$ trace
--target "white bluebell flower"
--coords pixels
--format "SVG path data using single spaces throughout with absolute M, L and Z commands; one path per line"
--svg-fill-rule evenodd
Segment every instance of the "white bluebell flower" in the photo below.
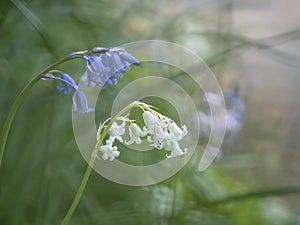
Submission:
M 113 123 L 109 130 L 109 135 L 110 135 L 109 139 L 112 141 L 114 141 L 116 139 L 120 141 L 122 144 L 123 140 L 122 135 L 126 134 L 125 133 L 125 127 L 126 123 L 124 120 L 120 125 L 116 122 Z
M 171 122 L 168 127 L 169 129 L 170 134 L 174 140 L 179 141 L 188 133 L 187 128 L 184 124 L 182 127 L 183 128 L 179 128 L 177 124 L 175 122 Z
M 73 103 L 74 107 L 73 109 L 73 113 L 85 113 L 94 112 L 95 110 L 93 108 L 89 108 L 88 105 L 87 99 L 85 95 L 82 91 L 78 90 L 74 92 L 73 97 Z
M 174 140 L 170 140 L 169 143 L 168 149 L 169 148 L 171 152 L 168 156 L 167 154 L 167 158 L 170 158 L 179 156 L 185 154 L 187 150 L 186 147 L 183 151 L 180 147 L 178 141 Z
M 121 116 L 114 118 L 110 127 L 108 131 L 109 136 L 107 140 L 105 145 L 100 146 L 101 144 L 102 130 L 108 126 L 104 125 L 111 119 L 109 119 L 99 125 L 99 128 L 97 132 L 97 142 L 96 149 L 103 153 L 101 157 L 105 160 L 109 159 L 109 160 L 113 161 L 117 156 L 118 158 L 120 154 L 116 146 L 113 146 L 114 141 L 118 140 L 123 143 L 123 141 L 126 145 L 130 145 L 134 143 L 139 144 L 143 143 L 141 138 L 147 136 L 147 140 L 152 143 L 149 144 L 159 150 L 165 149 L 164 150 L 171 152 L 165 156 L 169 158 L 180 156 L 187 152 L 187 148 L 182 149 L 178 143 L 187 135 L 188 131 L 186 126 L 184 125 L 180 128 L 173 120 L 159 113 L 153 109 L 154 107 L 150 105 L 136 101 L 130 104 L 122 110 L 127 110 L 133 107 L 137 107 L 143 109 L 142 117 L 145 124 L 142 130 L 134 121 L 129 119 L 129 113 L 125 116 Z M 127 141 L 123 139 L 126 132 L 125 125 L 130 122 L 128 130 L 130 139 Z M 121 124 L 117 122 L 122 121 Z
M 72 77 L 65 73 L 64 73 L 59 75 L 60 79 L 59 80 L 60 84 L 56 87 L 59 93 L 63 95 L 68 95 L 72 92 L 71 91 L 79 89 L 75 82 L 72 78 Z
M 169 132 L 164 141 L 163 144 L 162 148 L 172 152 L 168 155 L 167 156 L 168 158 L 175 157 L 185 154 L 186 150 L 187 151 L 186 147 L 183 151 L 180 147 L 178 142 L 188 133 L 186 126 L 184 124 L 181 129 L 175 122 L 171 121 L 168 126 L 168 130 Z
M 129 126 L 129 133 L 130 139 L 129 141 L 125 141 L 126 146 L 127 145 L 130 145 L 134 143 L 138 144 L 142 143 L 141 138 L 142 137 L 146 136 L 147 134 L 148 133 L 144 131 L 135 123 L 131 123 Z
M 109 139 L 107 140 L 106 141 L 106 145 L 104 145 L 100 146 L 100 152 L 104 153 L 102 155 L 103 160 L 107 160 L 109 159 L 111 161 L 115 159 L 117 157 L 119 157 L 120 153 L 118 150 L 119 149 L 115 146 L 111 146 L 113 145 L 113 141 Z
M 182 126 L 180 129 L 177 124 L 169 118 L 160 114 L 155 115 L 155 114 L 149 111 L 145 111 L 142 116 L 146 125 L 143 130 L 149 134 L 147 138 L 148 141 L 154 143 L 151 145 L 158 149 L 164 149 L 172 152 L 167 156 L 168 158 L 183 155 L 188 150 L 186 149 L 182 150 L 180 147 L 178 142 L 188 133 L 186 126 Z
M 158 117 L 158 116 L 153 113 L 149 111 L 144 111 L 146 112 L 143 112 L 142 116 L 146 126 L 142 129 L 150 135 L 146 138 L 149 142 L 153 142 L 153 146 L 158 149 L 162 149 L 163 143 L 166 138 L 168 134 L 166 130 L 165 123 L 165 122 Z

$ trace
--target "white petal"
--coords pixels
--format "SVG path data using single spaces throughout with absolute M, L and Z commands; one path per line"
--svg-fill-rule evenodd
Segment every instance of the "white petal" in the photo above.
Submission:
M 169 126 L 170 134 L 178 141 L 182 139 L 187 133 L 187 129 L 186 126 L 183 126 L 182 129 L 178 127 L 176 123 L 173 122 L 169 124 Z
M 125 134 L 125 121 L 123 121 L 123 123 L 119 125 L 117 122 L 114 122 L 109 130 L 110 138 L 112 140 L 116 139 L 120 141 L 121 142 L 123 142 L 123 140 L 121 136 Z
M 153 124 L 153 122 L 159 119 L 158 117 L 149 111 L 144 111 L 142 115 L 145 123 L 148 128 Z
M 137 124 L 133 123 L 131 124 L 130 124 L 129 128 L 129 132 L 130 140 L 127 142 L 126 140 L 125 143 L 127 145 L 129 145 L 135 142 L 135 143 L 140 144 L 141 142 L 140 136 L 141 137 L 142 137 L 146 135 L 147 133 L 142 131 L 140 127 Z
M 173 141 L 172 144 L 171 154 L 166 156 L 169 158 L 174 157 L 175 157 L 185 154 L 185 153 L 187 149 L 182 150 L 179 145 L 177 141 Z
M 100 151 L 103 153 L 102 158 L 105 160 L 109 159 L 111 161 L 115 158 L 119 156 L 120 154 L 120 153 L 117 148 L 116 146 L 112 146 L 113 142 L 111 139 L 107 139 L 109 140 L 106 140 L 106 145 L 102 145 L 100 148 Z
M 102 156 L 103 160 L 107 160 L 109 157 L 107 153 L 104 153 Z

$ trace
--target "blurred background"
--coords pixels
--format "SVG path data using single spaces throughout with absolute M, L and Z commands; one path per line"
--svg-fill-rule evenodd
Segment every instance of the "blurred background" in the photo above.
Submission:
M 157 225 L 178 224 L 299 224 L 300 195 L 289 193 L 298 190 L 300 171 L 300 106 L 299 93 L 300 25 L 299 2 L 295 0 L 266 0 L 262 1 L 230 0 L 188 0 L 162 1 L 128 0 L 120 1 L 98 0 L 62 0 L 42 1 L 0 0 L 0 126 L 2 127 L 12 104 L 20 91 L 32 77 L 53 62 L 74 51 L 90 49 L 96 46 L 116 46 L 137 40 L 156 39 L 174 42 L 190 49 L 201 56 L 215 74 L 224 91 L 229 115 L 229 125 L 220 156 L 207 171 L 199 173 L 193 165 L 188 165 L 175 176 L 162 183 L 146 187 L 129 187 L 113 183 L 93 173 L 70 224 L 149 224 Z M 55 90 L 56 82 L 40 81 L 27 95 L 17 114 L 9 136 L 0 171 L 0 225 L 25 224 L 59 224 L 69 207 L 82 178 L 86 165 L 78 149 L 73 136 L 71 115 L 72 101 L 70 97 L 62 97 Z M 104 102 L 96 110 L 106 119 L 113 98 L 123 85 L 104 90 L 102 97 Z M 85 69 L 85 61 L 75 60 L 58 67 L 78 80 Z M 130 74 L 139 74 L 142 68 L 131 68 Z

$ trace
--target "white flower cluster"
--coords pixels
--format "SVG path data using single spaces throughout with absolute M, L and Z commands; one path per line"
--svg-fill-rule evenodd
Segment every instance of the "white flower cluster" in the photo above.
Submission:
M 114 147 L 113 144 L 116 139 L 120 142 L 129 145 L 134 144 L 132 143 L 141 144 L 142 142 L 142 138 L 145 138 L 151 145 L 157 149 L 163 149 L 171 152 L 167 154 L 167 158 L 176 157 L 182 155 L 186 153 L 187 149 L 181 149 L 178 142 L 183 139 L 183 137 L 187 135 L 188 131 L 186 126 L 184 125 L 180 128 L 173 120 L 149 108 L 149 106 L 139 104 L 145 110 L 142 115 L 145 126 L 141 128 L 133 121 L 128 119 L 128 117 L 121 117 L 115 122 L 113 122 L 108 132 L 109 137 L 106 141 L 106 145 L 101 145 L 99 150 L 102 154 L 102 159 L 106 160 L 108 159 L 112 161 L 114 158 L 119 157 L 120 153 L 115 145 Z M 126 132 L 126 128 L 125 130 L 126 123 L 129 123 L 128 132 L 130 139 L 126 141 L 122 137 Z

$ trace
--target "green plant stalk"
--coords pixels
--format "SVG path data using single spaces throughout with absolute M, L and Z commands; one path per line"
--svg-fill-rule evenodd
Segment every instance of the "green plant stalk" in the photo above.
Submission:
M 98 151 L 101 144 L 108 132 L 113 123 L 117 121 L 117 119 L 127 111 L 134 107 L 140 107 L 138 108 L 142 107 L 134 102 L 125 107 L 114 116 L 101 134 L 98 140 L 97 141 L 95 148 L 92 153 L 91 157 L 84 175 L 80 185 L 77 191 L 73 201 L 62 222 L 61 221 L 61 225 L 67 225 L 69 222 L 80 200 L 87 183 L 93 168 L 95 161 L 96 160 Z
M 216 200 L 209 202 L 209 205 L 216 205 L 221 204 L 234 202 L 241 201 L 249 199 L 258 198 L 262 198 L 275 196 L 280 196 L 292 194 L 299 194 L 300 192 L 300 186 L 287 186 L 289 187 L 273 188 L 258 190 L 250 191 L 245 193 L 234 195 L 222 198 L 223 199 Z
M 5 147 L 8 135 L 13 121 L 16 113 L 21 103 L 26 95 L 37 82 L 41 79 L 43 75 L 52 69 L 65 62 L 78 57 L 71 57 L 73 58 L 67 57 L 65 57 L 61 59 L 52 64 L 43 70 L 38 74 L 30 81 L 27 84 L 19 94 L 17 97 L 10 110 L 6 120 L 4 124 L 0 139 L 0 168 L 2 161 Z
M 79 187 L 72 203 L 61 224 L 62 225 L 67 225 L 74 212 L 80 200 L 87 183 L 91 173 L 96 157 L 96 154 L 92 154 L 91 158 L 86 170 L 83 178 Z M 94 152 L 96 149 L 92 152 L 94 153 Z

